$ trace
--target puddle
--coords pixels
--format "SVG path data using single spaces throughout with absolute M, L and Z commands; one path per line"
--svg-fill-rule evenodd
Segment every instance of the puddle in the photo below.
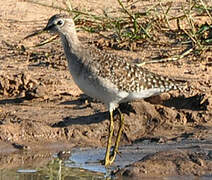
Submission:
M 94 180 L 103 179 L 110 179 L 111 171 L 115 171 L 141 159 L 147 155 L 153 154 L 157 152 L 163 151 L 174 150 L 188 150 L 192 152 L 195 152 L 208 154 L 208 158 L 212 159 L 212 141 L 200 141 L 188 140 L 175 143 L 158 144 L 147 140 L 140 143 L 135 144 L 131 146 L 125 146 L 120 148 L 120 156 L 118 155 L 116 160 L 112 167 L 106 169 L 100 162 L 104 157 L 105 149 L 103 148 L 74 148 L 69 152 L 54 154 L 49 155 L 45 154 L 40 155 L 39 151 L 39 159 L 36 154 L 30 155 L 29 152 L 16 153 L 13 158 L 13 154 L 3 157 L 7 159 L 0 158 L 0 180 L 16 179 L 17 180 L 45 180 L 49 179 L 54 180 L 77 180 L 90 179 Z M 194 176 L 179 176 L 174 177 L 154 178 L 155 179 L 164 179 L 168 180 L 183 179 L 194 179 Z M 200 180 L 207 180 L 212 179 L 212 174 L 206 174 L 203 176 L 197 178 Z
M 55 158 L 55 159 L 51 161 L 45 166 L 34 169 L 20 168 L 16 169 L 16 168 L 8 170 L 9 169 L 1 169 L 0 172 L 0 180 L 90 180 L 95 180 L 106 179 L 103 177 L 105 177 L 103 173 L 94 172 L 90 171 L 80 168 L 71 168 L 65 165 L 64 165 L 63 161 L 60 160 Z
M 187 140 L 182 142 L 176 143 L 171 143 L 163 144 L 153 143 L 149 141 L 145 141 L 144 143 L 139 143 L 129 146 L 119 147 L 119 151 L 121 154 L 117 156 L 116 160 L 111 168 L 111 169 L 118 168 L 122 168 L 137 161 L 141 159 L 147 155 L 162 151 L 175 150 L 177 149 L 182 150 L 189 150 L 192 152 L 204 152 L 210 154 L 210 155 L 212 159 L 212 141 L 198 141 L 190 140 L 192 141 Z M 103 165 L 102 167 L 99 162 L 101 160 L 104 158 L 105 149 L 86 149 L 80 148 L 82 149 L 72 149 L 72 151 L 69 158 L 69 166 L 72 167 L 83 167 L 83 168 L 91 170 L 105 173 L 105 169 Z

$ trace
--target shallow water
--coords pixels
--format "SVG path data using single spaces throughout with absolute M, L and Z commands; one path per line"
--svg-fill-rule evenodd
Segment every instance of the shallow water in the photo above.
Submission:
M 208 141 L 200 141 L 188 140 L 174 143 L 170 143 L 162 144 L 152 142 L 147 140 L 140 143 L 135 144 L 131 146 L 125 146 L 120 148 L 121 156 L 117 156 L 115 163 L 111 167 L 106 169 L 100 162 L 104 157 L 105 149 L 103 148 L 75 148 L 68 152 L 63 152 L 56 154 L 51 154 L 50 156 L 45 154 L 32 154 L 31 156 L 29 152 L 23 152 L 15 154 L 15 156 L 9 155 L 6 159 L 0 158 L 2 164 L 0 164 L 0 180 L 68 180 L 79 180 L 90 179 L 94 180 L 103 179 L 111 179 L 110 173 L 118 168 L 122 168 L 129 164 L 130 164 L 141 159 L 147 155 L 155 153 L 161 151 L 176 149 L 188 149 L 194 152 L 203 152 L 208 153 L 211 157 L 212 149 L 212 142 Z M 205 176 L 199 177 L 189 176 L 154 178 L 146 178 L 149 179 L 164 179 L 168 180 L 183 179 L 194 179 L 207 180 L 212 179 L 212 174 L 205 174 Z M 39 158 L 36 157 L 39 155 Z M 121 178 L 123 180 L 125 179 Z
M 105 177 L 103 173 L 94 172 L 79 168 L 72 168 L 65 166 L 63 162 L 61 160 L 55 159 L 51 161 L 44 167 L 34 168 L 36 169 L 27 168 L 9 169 L 11 170 L 4 169 L 0 170 L 0 180 L 86 180 L 88 179 L 93 180 L 106 179 L 103 177 Z

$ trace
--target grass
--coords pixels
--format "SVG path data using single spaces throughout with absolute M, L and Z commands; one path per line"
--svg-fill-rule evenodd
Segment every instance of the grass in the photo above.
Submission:
M 70 0 L 65 0 L 65 8 L 59 7 L 54 5 L 40 4 L 41 5 L 49 7 L 70 13 L 74 18 L 77 27 L 90 33 L 96 33 L 111 43 L 109 43 L 110 48 L 132 50 L 136 51 L 145 43 L 152 45 L 164 45 L 172 47 L 175 44 L 185 46 L 187 47 L 179 55 L 175 55 L 172 57 L 161 57 L 150 62 L 156 62 L 166 60 L 178 60 L 191 53 L 196 55 L 200 55 L 209 49 L 212 42 L 212 18 L 210 13 L 212 12 L 212 3 L 208 5 L 202 0 L 190 1 L 178 7 L 173 6 L 175 1 L 165 2 L 160 0 L 151 5 L 146 8 L 140 9 L 136 9 L 137 5 L 139 7 L 140 0 L 130 3 L 125 3 L 121 0 L 117 0 L 119 7 L 115 13 L 120 15 L 118 17 L 113 16 L 105 11 L 100 15 L 85 11 L 80 11 L 73 7 Z M 169 37 L 171 41 L 165 42 L 160 42 L 160 37 Z M 201 18 L 207 19 L 207 22 L 199 22 L 198 19 Z M 177 11 L 177 15 L 172 13 Z M 174 42 L 172 41 L 174 36 Z

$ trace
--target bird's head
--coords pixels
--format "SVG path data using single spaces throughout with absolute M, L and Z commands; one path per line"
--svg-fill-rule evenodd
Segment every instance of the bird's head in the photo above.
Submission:
M 36 35 L 41 34 L 44 32 L 48 31 L 54 33 L 56 33 L 63 36 L 63 35 L 71 37 L 70 38 L 70 40 L 72 40 L 77 43 L 78 43 L 78 39 L 76 33 L 75 27 L 75 23 L 74 23 L 73 19 L 66 15 L 62 14 L 57 14 L 55 15 L 54 15 L 49 19 L 47 24 L 46 27 L 41 30 L 36 31 L 33 33 L 25 37 L 24 39 L 27 39 Z
M 66 15 L 57 14 L 53 16 L 52 16 L 49 20 L 46 26 L 43 30 L 44 31 L 48 31 L 56 33 L 63 33 L 61 34 L 65 33 L 66 28 L 67 29 L 75 29 L 75 25 L 73 19 L 69 17 Z

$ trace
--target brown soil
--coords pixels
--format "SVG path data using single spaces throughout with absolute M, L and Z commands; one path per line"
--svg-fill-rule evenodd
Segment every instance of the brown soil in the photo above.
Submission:
M 103 104 L 92 99 L 83 94 L 74 83 L 68 71 L 66 61 L 59 40 L 38 48 L 31 48 L 26 50 L 22 47 L 29 47 L 38 43 L 50 36 L 49 34 L 42 35 L 26 40 L 21 40 L 27 35 L 40 28 L 44 27 L 49 17 L 60 11 L 33 3 L 19 0 L 7 0 L 0 7 L 0 23 L 1 27 L 0 32 L 1 41 L 0 48 L 0 120 L 0 153 L 9 153 L 19 149 L 23 149 L 31 151 L 43 149 L 63 149 L 75 146 L 94 147 L 105 147 L 108 133 L 109 117 L 108 112 Z M 160 96 L 132 103 L 124 107 L 123 109 L 133 110 L 129 115 L 125 115 L 126 123 L 122 140 L 122 145 L 129 144 L 147 139 L 155 138 L 159 141 L 179 141 L 183 139 L 212 140 L 212 68 L 211 63 L 212 55 L 211 50 L 206 52 L 200 57 L 190 55 L 176 62 L 147 64 L 145 67 L 154 72 L 175 78 L 188 80 L 188 87 L 186 91 L 182 92 L 174 92 L 165 93 Z M 170 152 L 162 152 L 142 160 L 132 165 L 131 169 L 139 175 L 146 171 L 145 177 L 149 175 L 157 176 L 161 171 L 161 175 L 170 175 L 175 170 L 167 167 L 176 167 L 180 168 L 178 175 L 183 174 L 188 174 L 199 175 L 206 169 L 202 168 L 202 160 L 195 164 L 187 154 L 183 152 L 174 153 Z M 132 52 L 127 50 L 117 51 L 110 49 L 102 44 L 103 48 L 120 56 L 124 57 L 129 56 L 129 61 L 132 59 L 139 59 L 143 60 L 150 59 L 165 53 L 170 54 L 183 51 L 186 47 L 178 47 L 174 52 L 170 47 L 154 46 L 144 44 L 141 49 Z M 102 7 L 107 8 L 116 9 L 118 5 L 115 0 L 106 1 L 97 1 L 98 3 L 91 2 L 84 0 L 77 3 L 73 2 L 73 6 L 83 10 L 86 9 L 94 13 L 101 13 Z M 82 41 L 99 42 L 104 42 L 101 38 L 96 35 L 80 32 L 79 35 Z M 143 169 L 150 169 L 155 168 L 158 173 L 153 173 Z M 52 1 L 58 5 L 65 6 L 62 2 Z M 165 163 L 162 157 L 168 156 L 169 160 Z M 203 166 L 212 169 L 211 163 Z M 47 1 L 40 1 L 51 5 L 51 0 Z M 164 42 L 170 39 L 160 38 Z M 165 164 L 164 169 L 160 169 Z M 182 159 L 178 161 L 175 159 Z
M 200 176 L 208 174 L 209 175 L 211 174 L 212 166 L 212 165 L 211 161 L 207 161 L 208 159 L 207 155 L 203 153 L 191 153 L 193 152 L 174 150 L 176 151 L 170 151 L 155 153 L 154 155 L 150 155 L 135 163 L 121 170 L 116 173 L 116 176 L 126 177 L 128 178 L 135 179 L 139 179 L 150 176 L 150 175 L 154 177 L 179 176 L 187 176 L 191 175 Z

